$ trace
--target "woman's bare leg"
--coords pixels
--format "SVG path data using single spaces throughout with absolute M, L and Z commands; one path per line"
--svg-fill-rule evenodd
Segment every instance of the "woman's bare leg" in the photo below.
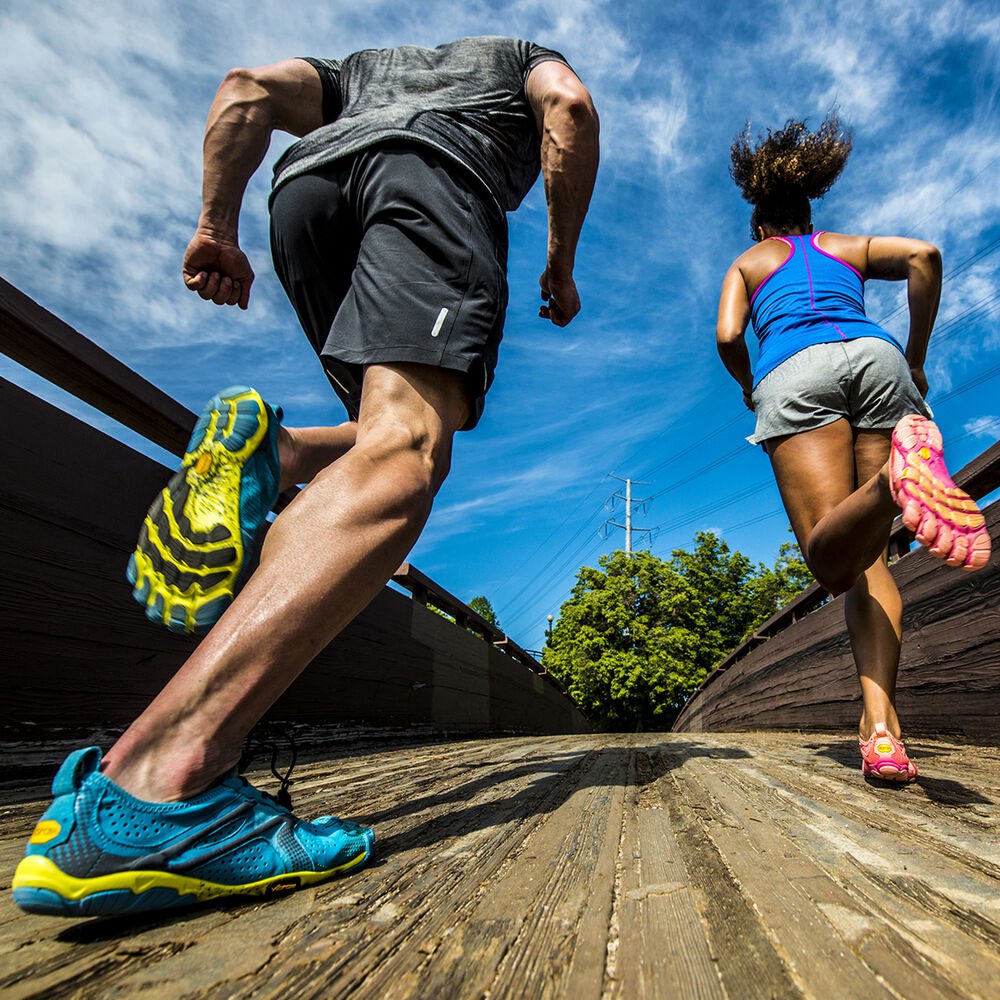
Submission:
M 898 591 L 887 566 L 885 549 L 892 520 L 898 511 L 884 482 L 890 439 L 890 431 L 853 431 L 846 421 L 839 420 L 822 428 L 777 440 L 768 448 L 781 494 L 805 559 L 821 584 L 835 594 L 846 592 L 845 617 L 865 702 L 859 732 L 867 740 L 877 722 L 885 722 L 890 732 L 899 736 L 899 724 L 894 707 L 895 687 L 900 647 L 902 606 Z
M 885 549 L 847 593 L 845 601 L 845 615 L 863 695 L 864 707 L 859 726 L 859 736 L 865 741 L 873 734 L 876 723 L 884 722 L 891 733 L 898 738 L 901 734 L 894 703 L 902 630 L 902 603 L 897 586 L 887 566 L 887 553 Z M 878 475 L 888 458 L 891 431 L 857 431 L 855 442 L 855 459 L 858 481 L 866 482 Z

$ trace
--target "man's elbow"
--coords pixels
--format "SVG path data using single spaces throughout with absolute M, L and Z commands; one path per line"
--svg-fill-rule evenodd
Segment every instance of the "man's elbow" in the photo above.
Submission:
M 547 92 L 543 103 L 546 115 L 553 114 L 569 118 L 576 126 L 593 128 L 595 132 L 599 130 L 599 117 L 588 90 L 580 84 L 575 85 L 569 82 L 564 82 L 553 87 Z
M 257 104 L 265 104 L 270 96 L 268 87 L 256 70 L 250 68 L 236 67 L 228 71 L 220 84 L 219 91 L 232 103 L 248 105 Z

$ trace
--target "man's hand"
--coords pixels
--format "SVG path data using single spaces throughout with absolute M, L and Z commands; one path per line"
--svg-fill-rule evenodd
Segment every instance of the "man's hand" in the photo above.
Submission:
M 183 277 L 186 287 L 204 299 L 219 305 L 238 305 L 242 309 L 247 310 L 254 273 L 247 258 L 235 241 L 220 238 L 199 230 L 188 245 L 183 262 Z
M 743 391 L 743 401 L 745 405 L 751 412 L 755 412 L 755 408 L 752 396 L 752 392 L 745 389 Z
M 547 267 L 539 279 L 541 298 L 544 304 L 539 309 L 539 317 L 550 320 L 554 324 L 560 327 L 566 327 L 580 311 L 581 305 L 576 286 L 572 276 L 556 278 Z

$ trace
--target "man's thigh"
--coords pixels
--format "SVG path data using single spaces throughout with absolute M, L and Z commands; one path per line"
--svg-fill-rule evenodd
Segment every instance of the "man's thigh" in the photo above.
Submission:
M 358 210 L 363 235 L 349 290 L 331 328 L 323 356 L 327 362 L 364 373 L 372 365 L 416 364 L 458 372 L 466 377 L 471 404 L 470 427 L 478 418 L 496 363 L 506 305 L 506 223 L 464 172 L 434 152 L 406 146 L 372 150 L 360 157 L 352 173 L 350 196 Z
M 361 232 L 347 197 L 348 164 L 338 162 L 314 172 L 293 178 L 277 191 L 271 205 L 271 250 L 276 272 L 316 353 L 321 354 L 326 344 L 331 326 L 349 290 L 360 247 Z

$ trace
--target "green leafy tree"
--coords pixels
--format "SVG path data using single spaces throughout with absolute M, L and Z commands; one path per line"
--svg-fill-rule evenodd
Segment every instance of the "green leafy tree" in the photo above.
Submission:
M 483 596 L 476 596 L 469 603 L 469 608 L 496 628 L 502 631 L 502 627 L 491 603 L 487 597 Z
M 551 644 L 543 651 L 543 665 L 564 683 L 576 701 L 595 723 L 609 729 L 665 728 L 718 661 L 773 612 L 773 602 L 799 582 L 800 567 L 791 548 L 784 546 L 775 570 L 757 565 L 710 532 L 697 533 L 693 552 L 677 549 L 668 562 L 643 551 L 629 555 L 620 551 L 601 557 L 598 568 L 584 567 L 552 631 Z
M 750 598 L 755 609 L 754 618 L 743 639 L 747 637 L 777 611 L 803 590 L 814 582 L 814 577 L 805 562 L 797 543 L 787 542 L 781 545 L 774 567 L 769 569 L 761 564 L 757 575 L 749 584 L 751 592 Z

